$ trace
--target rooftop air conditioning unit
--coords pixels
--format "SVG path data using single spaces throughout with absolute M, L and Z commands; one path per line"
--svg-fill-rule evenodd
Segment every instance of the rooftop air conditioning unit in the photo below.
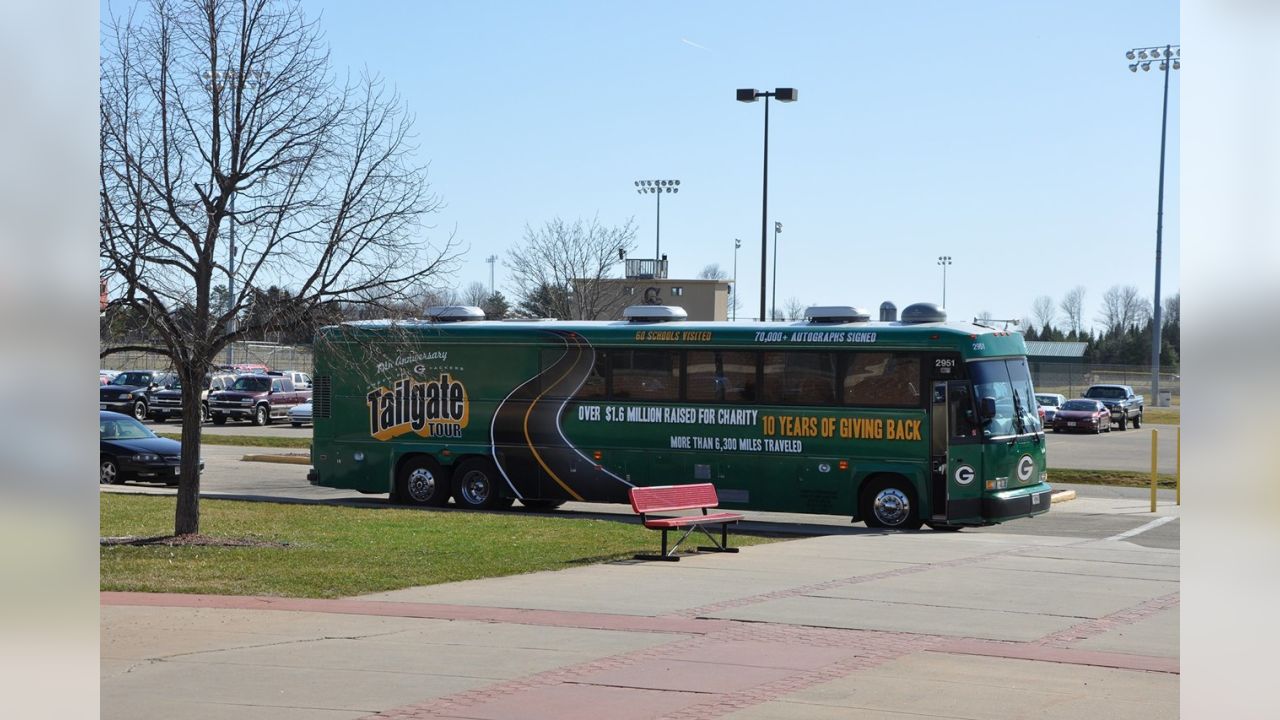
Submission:
M 474 306 L 437 306 L 426 308 L 424 312 L 426 319 L 432 322 L 441 323 L 485 320 L 485 313 L 481 308 Z
M 945 310 L 934 303 L 915 303 L 904 308 L 901 314 L 901 323 L 906 324 L 916 324 L 945 322 L 947 318 Z
M 669 322 L 682 321 L 687 320 L 688 314 L 681 306 L 657 305 L 634 305 L 626 308 L 623 313 L 624 319 L 632 323 Z
M 863 322 L 870 321 L 870 313 L 864 309 L 850 306 L 813 306 L 805 309 L 805 319 L 812 324 L 837 324 Z

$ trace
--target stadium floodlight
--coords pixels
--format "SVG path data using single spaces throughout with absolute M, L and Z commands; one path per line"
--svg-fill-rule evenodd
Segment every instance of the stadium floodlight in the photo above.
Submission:
M 635 181 L 641 194 L 647 193 L 657 195 L 656 202 L 655 247 L 655 261 L 660 258 L 660 243 L 661 193 L 675 193 L 680 181 L 675 179 L 645 179 Z

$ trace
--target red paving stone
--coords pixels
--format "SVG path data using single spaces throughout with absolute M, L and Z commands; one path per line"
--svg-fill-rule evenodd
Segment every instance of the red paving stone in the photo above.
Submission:
M 811 670 L 855 656 L 859 650 L 855 648 L 833 648 L 757 640 L 735 641 L 718 641 L 709 639 L 697 646 L 679 655 L 677 659 L 695 662 L 718 663 L 729 663 L 736 666 L 746 666 L 800 670 Z

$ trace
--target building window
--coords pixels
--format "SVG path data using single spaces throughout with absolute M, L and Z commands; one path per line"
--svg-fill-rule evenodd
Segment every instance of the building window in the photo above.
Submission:
M 635 288 L 633 287 L 625 287 L 623 292 L 627 295 L 634 295 L 635 293 Z
M 683 296 L 683 287 L 676 286 L 671 288 L 671 294 L 674 296 Z

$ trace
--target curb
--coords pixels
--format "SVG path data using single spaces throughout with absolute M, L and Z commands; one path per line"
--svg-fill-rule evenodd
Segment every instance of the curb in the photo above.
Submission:
M 1054 492 L 1051 496 L 1051 503 L 1055 503 L 1064 502 L 1076 499 L 1077 495 L 1076 490 L 1067 490 L 1061 491 Z
M 311 465 L 310 456 L 304 455 L 274 454 L 249 454 L 242 457 L 242 461 L 261 462 L 304 465 Z

